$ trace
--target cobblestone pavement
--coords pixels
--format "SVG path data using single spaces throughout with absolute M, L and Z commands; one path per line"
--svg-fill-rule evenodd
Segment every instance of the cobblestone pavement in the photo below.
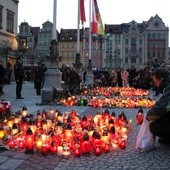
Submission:
M 7 151 L 0 152 L 0 170 L 24 170 L 39 170 L 43 169 L 54 170 L 66 169 L 71 170 L 90 170 L 88 169 L 96 170 L 100 169 L 102 170 L 107 169 L 126 170 L 135 169 L 144 170 L 149 169 L 166 170 L 170 169 L 170 146 L 159 144 L 156 140 L 156 145 L 154 150 L 147 152 L 140 153 L 135 150 L 135 144 L 138 131 L 140 127 L 136 125 L 135 118 L 136 112 L 137 114 L 137 109 L 109 109 L 110 112 L 115 111 L 117 115 L 123 111 L 124 111 L 126 115 L 128 120 L 131 118 L 133 122 L 132 131 L 133 132 L 129 133 L 127 142 L 126 149 L 122 150 L 120 149 L 116 150 L 112 150 L 108 153 L 103 153 L 99 156 L 95 156 L 92 152 L 90 155 L 82 155 L 78 158 L 71 154 L 70 157 L 66 158 L 56 155 L 49 154 L 46 156 L 41 155 L 40 153 L 36 153 L 29 155 L 25 154 L 23 150 Z M 14 112 L 21 109 L 23 106 L 27 106 L 29 112 L 34 114 L 36 114 L 37 110 L 44 110 L 48 111 L 52 107 L 55 109 L 59 109 L 61 112 L 70 111 L 74 109 L 81 115 L 94 114 L 98 111 L 104 110 L 104 108 L 95 108 L 78 106 L 74 107 L 55 106 L 49 106 L 45 105 L 41 106 L 35 104 L 37 103 L 41 103 L 41 96 L 36 96 L 36 92 L 32 83 L 26 81 L 23 85 L 22 95 L 24 98 L 24 100 L 17 100 L 15 94 L 15 84 L 13 81 L 10 85 L 5 85 L 4 90 L 5 94 L 2 98 L 10 101 L 12 106 L 12 111 Z M 144 109 L 145 114 L 148 109 Z

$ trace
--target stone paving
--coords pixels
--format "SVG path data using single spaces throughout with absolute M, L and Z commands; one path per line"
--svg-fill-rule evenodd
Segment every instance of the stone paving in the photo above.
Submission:
M 90 169 L 95 170 L 101 169 L 102 170 L 106 169 L 111 170 L 115 169 L 118 170 L 128 170 L 132 169 L 147 170 L 153 169 L 162 170 L 166 170 L 170 169 L 170 146 L 160 144 L 156 141 L 155 149 L 149 152 L 144 152 L 140 153 L 135 150 L 135 144 L 138 131 L 140 127 L 136 125 L 135 118 L 136 112 L 137 114 L 137 109 L 109 109 L 110 112 L 115 111 L 117 115 L 123 111 L 126 115 L 128 120 L 132 119 L 133 124 L 131 133 L 129 133 L 127 142 L 126 149 L 122 150 L 121 149 L 115 150 L 111 150 L 110 153 L 103 153 L 99 156 L 95 156 L 92 152 L 90 155 L 82 155 L 79 157 L 75 157 L 71 154 L 67 159 L 61 156 L 49 154 L 46 157 L 39 153 L 35 153 L 31 155 L 25 154 L 24 150 L 6 151 L 0 151 L 0 170 L 38 170 L 44 169 L 51 170 L 86 170 Z M 13 82 L 9 85 L 5 85 L 4 90 L 5 94 L 2 98 L 10 101 L 12 106 L 12 111 L 14 112 L 22 109 L 23 106 L 27 106 L 29 113 L 35 114 L 39 110 L 45 110 L 47 111 L 51 108 L 60 110 L 61 112 L 70 111 L 74 108 L 80 116 L 90 114 L 94 115 L 98 111 L 103 111 L 105 108 L 97 108 L 78 106 L 70 107 L 58 106 L 36 105 L 36 103 L 41 103 L 41 96 L 36 96 L 36 91 L 35 91 L 33 83 L 29 82 L 25 82 L 23 85 L 22 95 L 24 98 L 24 100 L 20 100 L 16 99 L 15 92 L 15 82 Z M 145 114 L 148 109 L 144 109 Z

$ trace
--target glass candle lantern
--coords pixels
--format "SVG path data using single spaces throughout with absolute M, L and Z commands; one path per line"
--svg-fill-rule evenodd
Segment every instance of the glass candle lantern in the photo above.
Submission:
M 32 131 L 30 127 L 29 127 L 26 132 L 25 139 L 25 149 L 26 147 L 25 153 L 28 154 L 33 154 L 34 152 L 33 148 L 34 150 L 34 136 Z

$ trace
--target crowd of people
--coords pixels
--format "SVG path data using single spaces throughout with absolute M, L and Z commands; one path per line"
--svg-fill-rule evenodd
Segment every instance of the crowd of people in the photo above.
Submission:
M 98 71 L 98 74 L 96 70 L 94 74 L 94 84 L 97 86 L 103 86 L 107 87 L 111 86 L 128 87 L 141 88 L 139 89 L 151 90 L 155 91 L 155 96 L 158 96 L 162 91 L 157 87 L 155 85 L 152 78 L 153 71 L 157 68 L 159 68 L 158 66 L 154 68 L 155 67 L 149 68 L 147 65 L 146 67 L 142 69 L 138 69 L 133 66 L 131 66 L 131 67 L 127 69 L 121 68 L 117 69 L 113 69 L 109 71 Z
M 149 109 L 146 115 L 147 119 L 151 122 L 150 125 L 150 130 L 154 135 L 159 137 L 159 142 L 166 144 L 170 144 L 170 84 L 170 72 L 165 68 L 159 65 L 158 61 L 156 59 L 152 68 L 146 67 L 142 69 L 138 69 L 133 66 L 127 69 L 121 68 L 117 69 L 113 69 L 110 71 L 97 71 L 93 72 L 94 76 L 94 84 L 97 86 L 111 86 L 128 87 L 126 86 L 137 88 L 148 89 L 148 90 L 152 88 L 155 92 L 155 95 L 159 95 L 159 93 L 163 93 L 163 94 L 153 107 Z M 80 94 L 80 87 L 81 83 L 86 83 L 86 71 L 87 70 L 83 69 L 81 77 L 76 71 L 76 70 L 70 67 L 66 66 L 61 68 L 62 76 L 62 81 L 64 81 L 66 89 L 70 95 Z M 16 84 L 16 99 L 23 99 L 22 94 L 21 96 L 22 87 L 24 79 L 24 71 L 22 59 L 21 57 L 18 57 L 14 66 L 14 73 Z M 39 61 L 38 65 L 34 71 L 34 86 L 36 90 L 36 95 L 41 95 L 41 89 L 43 88 L 45 79 L 45 73 L 47 69 L 44 63 L 40 62 Z M 10 84 L 11 74 L 12 73 L 11 66 L 8 62 L 7 68 L 4 67 L 2 61 L 0 61 L 0 96 L 3 92 L 3 87 L 4 83 Z

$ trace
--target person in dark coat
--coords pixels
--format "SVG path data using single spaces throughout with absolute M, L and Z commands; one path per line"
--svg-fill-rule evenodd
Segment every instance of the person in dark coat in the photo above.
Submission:
M 41 89 L 43 88 L 44 84 L 44 79 L 45 75 L 44 75 L 46 70 L 47 70 L 45 66 L 45 65 L 40 62 L 39 61 L 38 66 L 35 71 L 35 83 L 36 93 L 37 95 L 41 95 Z
M 6 73 L 6 71 L 3 65 L 2 61 L 0 61 L 0 95 L 4 94 L 3 93 L 4 79 L 4 77 Z
M 137 75 L 137 71 L 135 67 L 133 66 L 132 65 L 130 69 L 128 69 L 129 76 L 128 77 L 128 82 L 130 87 L 134 87 L 134 82 L 136 79 L 135 78 Z
M 11 65 L 8 61 L 6 70 L 7 82 L 5 83 L 10 84 L 11 80 L 12 71 L 11 66 Z
M 156 103 L 147 113 L 146 118 L 151 121 L 150 126 L 150 130 L 154 135 L 159 137 L 158 141 L 162 143 L 169 144 L 170 144 L 170 75 L 169 71 L 164 68 L 158 68 L 153 71 L 152 76 L 153 81 L 157 87 L 163 91 L 163 95 L 162 96 Z
M 154 70 L 159 67 L 160 67 L 159 61 L 157 57 L 153 58 L 153 70 Z M 153 88 L 155 92 L 155 96 L 158 96 L 160 92 L 158 87 L 156 87 L 153 83 Z
M 19 99 L 23 99 L 22 95 L 21 97 L 22 86 L 24 78 L 24 70 L 22 64 L 23 63 L 21 58 L 20 56 L 17 60 L 15 65 L 14 66 L 14 74 L 16 82 L 16 98 Z
M 63 75 L 63 79 L 65 82 L 65 84 L 68 89 L 68 90 L 72 95 L 79 94 L 80 90 L 80 85 L 81 81 L 82 81 L 80 76 L 79 75 L 75 70 L 71 69 L 68 67 L 67 66 L 64 70 Z

